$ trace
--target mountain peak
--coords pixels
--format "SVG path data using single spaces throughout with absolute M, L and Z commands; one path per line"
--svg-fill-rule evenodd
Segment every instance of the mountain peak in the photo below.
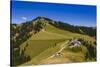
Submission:
M 39 19 L 45 18 L 46 17 L 40 16 L 36 17 Z
M 48 21 L 52 21 L 53 20 L 42 16 L 39 16 L 34 19 L 32 20 L 34 21 L 40 19 L 38 20 L 43 19 Z
M 40 19 L 44 19 L 46 17 L 39 16 L 34 19 L 35 20 Z

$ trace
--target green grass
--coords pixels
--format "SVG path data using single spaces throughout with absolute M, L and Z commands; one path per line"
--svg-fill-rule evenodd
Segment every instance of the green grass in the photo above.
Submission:
M 93 41 L 94 43 L 95 39 L 87 35 L 79 34 L 78 33 L 74 33 L 67 31 L 59 29 L 49 24 L 45 27 L 45 29 L 46 31 L 59 34 L 62 35 L 64 35 L 67 39 L 74 38 L 82 38 L 86 40 L 87 41 Z
M 56 53 L 54 52 L 58 52 L 56 51 L 60 50 L 61 44 L 66 41 L 63 41 L 59 43 L 55 46 L 53 46 L 40 53 L 38 56 L 32 58 L 32 60 L 21 65 L 25 65 L 36 64 L 40 64 L 42 62 L 40 61 L 49 57 L 54 54 Z
M 48 40 L 52 39 L 50 40 L 59 39 L 65 39 L 67 38 L 63 35 L 55 33 L 53 33 L 45 31 L 40 31 L 40 32 L 32 36 L 30 40 Z
M 51 33 L 50 34 L 42 31 L 40 32 L 35 35 L 34 35 L 28 40 L 20 46 L 21 50 L 24 50 L 25 49 L 24 53 L 26 56 L 30 56 L 32 60 L 28 62 L 24 63 L 27 64 L 36 64 L 40 62 L 36 60 L 41 60 L 48 57 L 54 53 L 59 50 L 60 44 L 58 47 L 57 44 L 66 40 L 66 38 L 60 35 L 58 35 Z M 26 44 L 28 43 L 28 45 L 26 48 Z
M 70 36 L 74 33 L 71 33 L 71 32 L 59 29 L 53 26 L 48 24 L 45 28 L 46 31 L 49 32 L 56 33 L 62 35 L 63 35 L 67 38 L 72 38 L 72 36 Z
M 76 52 L 74 53 L 80 52 L 86 54 L 87 50 L 87 48 L 81 44 L 82 45 L 71 48 L 67 47 L 66 49 L 71 51 L 72 52 Z
M 70 63 L 81 62 L 85 62 L 85 55 L 87 51 L 87 48 L 85 46 L 81 45 L 78 47 L 74 47 L 73 49 L 68 47 L 68 45 L 62 52 L 61 51 L 62 55 L 54 58 L 46 59 L 41 59 L 45 61 L 38 62 L 37 60 L 36 64 L 41 64 L 46 63 L 44 64 L 49 63 L 47 62 L 52 60 L 53 61 L 57 60 L 62 62 L 56 62 L 58 61 L 52 63 L 57 63 L 55 64 L 60 63 Z M 35 61 L 33 60 L 30 62 L 29 63 L 31 64 Z M 49 54 L 47 53 L 46 53 L 47 55 Z M 63 43 L 58 43 L 61 44 Z M 66 45 L 67 45 L 67 44 L 66 43 Z M 40 56 L 41 58 L 41 55 Z M 51 63 L 51 62 L 50 61 L 50 63 Z
M 31 57 L 32 58 L 38 55 L 45 50 L 49 48 L 51 48 L 55 46 L 55 44 L 56 44 L 63 41 L 64 40 L 31 40 L 29 41 L 28 42 L 28 46 L 26 47 L 21 45 L 21 48 L 24 49 L 25 47 L 25 52 L 24 50 L 25 55 L 27 55 Z M 25 44 L 24 43 L 24 45 L 25 45 Z
M 46 28 L 45 26 L 45 31 L 41 31 L 34 35 L 33 33 L 32 37 L 30 37 L 27 41 L 20 45 L 21 51 L 24 50 L 25 55 L 27 55 L 31 57 L 31 61 L 26 62 L 23 64 L 21 65 L 28 65 L 35 64 L 39 64 L 39 61 L 43 60 L 44 59 L 45 59 L 59 50 L 62 43 L 63 42 L 67 40 L 67 39 L 76 38 L 82 38 L 86 40 L 86 41 L 90 41 L 94 42 L 95 41 L 92 37 L 85 35 L 74 33 L 67 31 L 59 29 L 51 25 L 47 24 Z M 64 57 L 61 58 L 66 58 L 72 61 L 72 62 L 81 61 L 79 62 L 84 61 L 84 53 L 88 50 L 83 46 L 81 46 L 77 49 L 72 49 L 74 50 L 70 49 L 64 50 L 64 55 L 65 53 Z M 28 42 L 28 46 L 27 44 Z M 57 45 L 58 44 L 60 45 Z M 81 48 L 83 49 L 80 49 Z

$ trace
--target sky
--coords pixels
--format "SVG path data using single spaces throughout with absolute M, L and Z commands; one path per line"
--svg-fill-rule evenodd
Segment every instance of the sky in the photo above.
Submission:
M 61 21 L 65 23 L 68 23 L 74 25 L 87 26 L 91 27 L 92 26 L 96 26 L 96 6 L 83 5 L 67 4 L 50 3 L 36 2 L 31 2 L 19 1 L 15 1 L 13 0 L 11 6 L 11 23 L 16 23 L 18 24 L 23 23 L 23 22 L 32 20 L 39 16 L 41 16 L 49 18 L 57 21 Z

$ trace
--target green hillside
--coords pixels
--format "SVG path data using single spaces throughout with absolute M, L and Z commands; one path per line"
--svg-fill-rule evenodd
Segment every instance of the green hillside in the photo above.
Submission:
M 61 44 L 62 46 L 61 42 L 67 41 L 67 40 L 75 37 L 78 38 L 82 37 L 80 38 L 84 37 L 87 41 L 87 38 L 92 41 L 94 40 L 91 38 L 91 37 L 75 33 L 71 33 L 71 32 L 58 29 L 55 27 L 48 24 L 45 28 L 45 31 L 42 31 L 38 33 L 37 34 L 32 36 L 29 40 L 31 41 L 31 40 L 33 41 L 29 43 L 31 43 L 30 46 L 32 48 L 27 47 L 27 49 L 28 51 L 24 52 L 27 54 L 27 53 L 31 54 L 31 52 L 32 50 L 32 52 L 35 51 L 35 53 L 32 54 L 38 53 L 36 52 L 38 52 L 37 48 L 38 49 L 43 53 L 40 53 L 40 54 L 34 57 L 32 57 L 32 60 L 28 62 L 27 62 L 24 64 L 22 65 L 36 64 L 40 64 L 44 62 L 39 62 L 45 59 L 56 52 L 58 49 L 59 51 Z M 64 50 L 64 52 L 69 52 L 69 57 L 71 58 L 66 58 L 69 59 L 74 59 L 79 62 L 81 62 L 85 60 L 84 54 L 85 56 L 84 52 L 88 51 L 87 50 L 86 47 L 82 46 L 81 49 L 82 47 L 82 51 L 77 52 L 79 53 L 71 52 L 70 49 L 66 48 L 67 51 Z M 59 44 L 60 42 L 60 47 L 59 45 L 57 46 L 53 46 L 56 44 L 54 43 Z M 39 49 L 39 45 L 40 45 L 43 45 L 41 49 L 40 47 Z M 36 45 L 38 48 L 34 47 L 36 46 L 31 44 L 36 44 Z M 42 50 L 43 50 L 43 46 L 45 47 L 43 52 Z M 72 60 L 70 60 L 70 62 L 75 62 Z M 35 49 L 35 50 L 33 50 L 32 45 Z M 78 56 L 79 56 L 78 58 L 74 58 Z M 30 48 L 31 50 L 29 52 L 29 50 Z M 65 57 L 60 58 L 62 59 Z M 70 56 L 72 55 L 73 57 Z M 49 60 L 51 60 L 50 58 Z M 36 43 L 37 42 L 39 43 Z
M 13 66 L 22 65 L 29 65 L 46 64 L 51 64 L 62 63 L 81 62 L 96 61 L 96 39 L 90 36 L 85 34 L 81 34 L 76 32 L 68 31 L 64 29 L 59 28 L 55 26 L 48 22 L 51 22 L 51 20 L 44 19 L 44 20 L 40 18 L 37 18 L 33 21 L 25 23 L 27 24 L 23 23 L 23 25 L 16 25 L 18 24 L 12 25 L 13 28 L 11 41 L 12 41 L 11 47 L 12 45 L 12 59 L 13 63 L 12 64 Z M 76 39 L 81 42 L 81 45 L 73 48 L 70 48 L 68 45 L 70 44 L 71 40 L 75 40 Z M 60 56 L 54 56 L 59 50 L 60 52 Z M 81 29 L 79 30 L 83 33 L 86 33 Z M 52 57 L 53 56 L 55 57 Z

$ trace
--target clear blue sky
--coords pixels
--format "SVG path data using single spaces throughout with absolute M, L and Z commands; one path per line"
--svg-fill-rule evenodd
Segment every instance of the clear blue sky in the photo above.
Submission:
M 53 19 L 54 20 L 60 21 L 74 25 L 89 26 L 96 26 L 96 6 L 82 5 L 65 4 L 49 3 L 32 2 L 19 1 L 12 1 L 12 10 L 11 8 L 12 12 L 12 23 L 19 23 L 17 24 L 34 19 L 39 16 L 41 16 Z

